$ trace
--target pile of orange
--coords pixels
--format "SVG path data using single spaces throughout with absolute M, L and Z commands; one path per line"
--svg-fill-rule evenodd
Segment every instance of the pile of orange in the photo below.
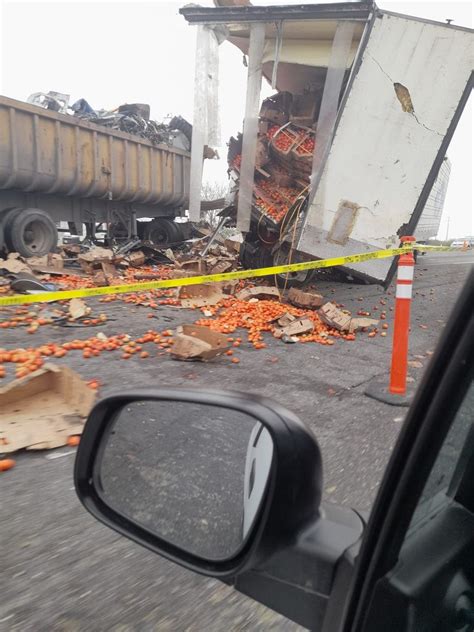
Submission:
M 248 329 L 248 339 L 256 349 L 266 348 L 263 342 L 263 333 L 268 332 L 273 333 L 279 327 L 276 321 L 287 313 L 299 318 L 303 317 L 311 319 L 314 323 L 313 333 L 299 337 L 299 342 L 317 342 L 324 345 L 331 345 L 335 342 L 328 337 L 355 340 L 354 334 L 345 334 L 329 327 L 323 323 L 316 312 L 301 309 L 272 300 L 259 300 L 255 302 L 244 301 L 232 297 L 225 300 L 219 305 L 212 308 L 207 306 L 206 310 L 213 312 L 214 318 L 201 318 L 196 324 L 206 326 L 215 331 L 231 334 L 238 328 Z

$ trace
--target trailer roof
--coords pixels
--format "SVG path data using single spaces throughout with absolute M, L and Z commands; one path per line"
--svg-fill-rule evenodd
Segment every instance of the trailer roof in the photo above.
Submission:
M 366 21 L 375 6 L 373 0 L 362 2 L 353 2 L 272 6 L 252 6 L 210 7 L 188 6 L 181 8 L 180 12 L 188 22 L 194 24 L 244 22 L 253 22 L 283 20 L 329 19 L 336 20 L 345 19 Z
M 348 2 L 288 5 L 278 6 L 253 6 L 203 7 L 190 5 L 182 7 L 179 11 L 190 24 L 242 24 L 254 22 L 272 22 L 282 20 L 340 20 L 345 19 L 365 22 L 374 10 L 381 13 L 423 22 L 429 24 L 442 25 L 446 28 L 474 32 L 471 28 L 449 23 L 436 21 L 410 15 L 380 9 L 373 0 L 367 0 L 359 2 Z

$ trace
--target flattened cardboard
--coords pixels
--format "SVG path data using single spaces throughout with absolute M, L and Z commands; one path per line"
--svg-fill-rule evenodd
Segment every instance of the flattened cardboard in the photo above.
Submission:
M 111 286 L 116 285 L 120 285 L 123 281 L 121 277 L 114 264 L 109 262 L 100 262 L 101 270 L 106 281 L 105 285 Z M 100 271 L 97 271 L 97 274 L 100 274 Z
M 69 436 L 81 433 L 85 419 L 91 410 L 96 395 L 95 391 L 89 388 L 79 375 L 67 367 L 59 367 L 55 365 L 45 365 L 44 367 L 26 377 L 15 381 L 0 389 L 0 438 L 6 439 L 1 452 L 9 453 L 22 449 L 34 450 L 55 448 L 65 445 Z
M 356 317 L 351 319 L 349 327 L 350 334 L 360 329 L 377 326 L 380 320 L 363 317 Z
M 31 269 L 35 270 L 38 266 L 42 268 L 49 267 L 48 255 L 43 255 L 45 256 L 37 256 L 29 257 L 26 259 L 26 263 L 30 266 Z
M 4 269 L 13 274 L 23 272 L 30 272 L 31 270 L 27 264 L 20 260 L 9 256 L 7 260 L 1 259 L 0 257 L 0 269 Z M 18 254 L 16 253 L 10 253 L 13 254 Z
M 311 292 L 307 292 L 300 290 L 297 288 L 291 288 L 288 293 L 288 300 L 294 305 L 301 308 L 308 309 L 318 309 L 323 303 L 323 296 L 319 294 Z
M 246 288 L 242 290 L 236 294 L 236 298 L 240 300 L 246 300 L 254 298 L 259 298 L 268 299 L 275 298 L 280 299 L 280 293 L 278 289 L 274 287 L 260 286 L 256 286 L 258 287 Z
M 171 270 L 169 271 L 168 275 L 170 279 L 176 279 L 197 276 L 201 274 L 198 270 L 184 270 L 180 268 L 179 269 Z M 134 277 L 138 280 L 139 279 L 156 279 L 161 278 L 156 275 L 148 275 L 142 274 L 144 275 L 137 275 Z
M 175 359 L 184 360 L 209 360 L 226 351 L 229 347 L 229 343 L 226 335 L 213 331 L 207 327 L 195 325 L 184 325 L 177 328 L 177 333 L 174 337 L 174 343 L 171 349 L 171 354 Z
M 78 298 L 74 298 L 69 301 L 68 307 L 68 311 L 70 316 L 73 320 L 80 318 L 88 313 L 88 309 L 86 304 L 83 299 Z
M 221 290 L 214 285 L 204 284 L 198 284 L 200 285 L 189 286 L 180 288 L 178 296 L 181 300 L 182 307 L 189 308 L 202 307 L 215 305 L 225 297 Z

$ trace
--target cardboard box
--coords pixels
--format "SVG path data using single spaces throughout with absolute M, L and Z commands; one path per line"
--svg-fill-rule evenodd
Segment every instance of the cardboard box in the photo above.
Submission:
M 209 274 L 221 274 L 229 271 L 233 269 L 234 264 L 234 260 L 222 259 L 209 269 Z
M 85 419 L 91 410 L 96 394 L 76 373 L 67 367 L 59 367 L 55 365 L 45 365 L 43 368 L 0 389 L 0 438 L 5 440 L 1 448 L 2 452 L 8 453 L 23 449 L 35 450 L 56 448 L 65 445 L 69 436 L 81 433 Z
M 63 270 L 64 266 L 64 262 L 63 258 L 60 254 L 54 253 L 49 253 L 47 256 L 47 262 L 48 266 L 59 272 Z
M 236 294 L 236 298 L 240 300 L 246 300 L 254 298 L 265 299 L 280 298 L 280 293 L 278 289 L 274 287 L 260 286 L 255 287 L 247 288 L 242 290 Z
M 316 293 L 310 292 L 305 292 L 300 290 L 296 288 L 291 288 L 288 293 L 288 300 L 294 305 L 301 308 L 308 309 L 318 309 L 323 303 L 323 296 Z
M 174 358 L 181 360 L 209 360 L 225 352 L 230 346 L 226 335 L 213 331 L 207 327 L 195 325 L 184 325 L 177 328 L 177 333 L 174 337 L 174 343 L 171 349 L 171 353 Z
M 288 113 L 282 110 L 276 108 L 274 105 L 263 103 L 260 112 L 260 118 L 275 124 L 282 125 L 286 124 L 288 121 Z
M 202 259 L 192 259 L 187 261 L 181 261 L 180 263 L 182 270 L 188 271 L 195 272 L 199 274 L 206 274 L 207 269 L 205 261 Z
M 317 114 L 320 106 L 322 91 L 315 92 L 307 92 L 303 94 L 293 96 L 290 112 L 290 120 L 300 125 L 310 127 L 316 119 Z
M 130 252 L 126 257 L 126 259 L 129 264 L 134 267 L 138 267 L 144 265 L 146 261 L 146 257 L 144 253 L 141 251 Z
M 228 251 L 232 253 L 233 254 L 237 254 L 240 252 L 241 244 L 242 242 L 236 240 L 231 238 L 227 238 L 226 240 L 225 238 L 224 244 Z
M 333 303 L 328 302 L 321 307 L 319 311 L 319 316 L 325 323 L 331 327 L 341 331 L 349 331 L 351 319 L 351 315 L 344 312 L 338 308 Z
M 84 271 L 89 274 L 93 274 L 94 269 L 96 265 L 102 262 L 111 262 L 114 258 L 114 254 L 112 250 L 99 247 L 95 247 L 88 252 L 78 255 L 78 261 Z
M 296 319 L 285 326 L 274 330 L 274 337 L 278 338 L 282 338 L 284 336 L 288 336 L 290 337 L 312 332 L 315 326 L 313 320 L 306 318 L 302 318 L 300 319 Z
M 180 298 L 182 307 L 191 308 L 210 306 L 215 305 L 223 299 L 224 295 L 219 286 L 207 284 L 196 285 L 181 287 L 179 290 L 178 298 Z

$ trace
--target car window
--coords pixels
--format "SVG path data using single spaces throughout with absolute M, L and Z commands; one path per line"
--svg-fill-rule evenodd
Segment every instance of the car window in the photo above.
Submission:
M 449 488 L 462 451 L 470 430 L 474 423 L 474 382 L 471 382 L 448 433 L 423 490 L 419 503 L 413 515 L 408 534 L 412 532 L 429 516 L 447 501 Z

